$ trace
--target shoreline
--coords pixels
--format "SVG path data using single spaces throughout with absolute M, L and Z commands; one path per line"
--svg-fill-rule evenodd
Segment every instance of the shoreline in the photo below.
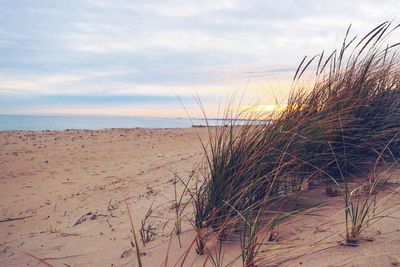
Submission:
M 169 127 L 164 128 L 138 127 L 129 127 L 125 128 L 121 127 L 115 128 L 107 128 L 97 129 L 81 128 L 83 129 L 77 128 L 66 129 L 54 130 L 23 130 L 25 129 L 18 130 L 20 129 L 14 130 L 0 130 L 0 133 L 16 133 L 20 132 L 39 133 L 47 133 L 68 132 L 78 131 L 89 132 L 99 132 L 103 131 L 124 130 L 180 130 L 198 128 L 208 128 L 221 127 L 223 126 L 213 125 L 208 126 L 206 125 L 193 125 L 190 127 L 173 127 L 167 128 Z
M 200 127 L 215 126 L 221 126 L 231 121 L 229 119 L 219 118 L 191 118 L 173 117 L 117 116 L 58 116 L 19 115 L 0 115 L 0 132 L 9 131 L 44 131 L 83 130 L 96 130 L 119 129 L 134 129 L 138 128 L 153 129 L 174 129 Z M 255 121 L 255 123 L 260 120 L 236 119 L 236 123 Z

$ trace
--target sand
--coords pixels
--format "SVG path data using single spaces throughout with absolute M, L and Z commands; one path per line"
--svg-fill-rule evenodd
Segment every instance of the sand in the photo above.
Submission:
M 173 205 L 175 185 L 179 193 L 183 186 L 175 181 L 175 173 L 186 180 L 203 160 L 202 149 L 194 129 L 113 129 L 97 131 L 77 130 L 36 132 L 22 131 L 0 132 L 0 266 L 89 266 L 137 266 L 135 251 L 132 245 L 133 238 L 125 200 L 131 211 L 136 232 L 141 228 L 141 222 L 151 206 L 154 211 L 149 221 L 156 236 L 144 246 L 139 239 L 144 266 L 173 266 L 190 246 L 195 235 L 190 224 L 190 206 L 183 218 L 183 230 L 179 240 L 175 235 L 170 239 L 174 224 L 174 212 Z M 340 242 L 344 233 L 343 199 L 339 197 L 327 197 L 323 187 L 302 191 L 300 205 L 328 202 L 310 214 L 293 218 L 280 228 L 278 239 L 267 244 L 268 252 L 264 254 L 261 266 L 400 266 L 400 221 L 394 218 L 386 218 L 369 227 L 358 247 L 341 246 Z M 183 266 L 203 266 L 207 256 L 198 256 L 192 247 Z M 225 246 L 223 266 L 239 255 L 238 245 L 233 242 Z M 399 171 L 394 171 L 394 182 L 381 196 L 387 195 L 398 186 Z M 398 193 L 381 207 L 386 207 L 400 199 Z M 206 138 L 206 128 L 198 128 L 199 135 Z M 230 266 L 242 266 L 240 258 Z M 400 213 L 397 208 L 391 215 L 399 217 Z M 214 247 L 210 241 L 210 251 Z M 209 260 L 206 265 L 211 266 Z

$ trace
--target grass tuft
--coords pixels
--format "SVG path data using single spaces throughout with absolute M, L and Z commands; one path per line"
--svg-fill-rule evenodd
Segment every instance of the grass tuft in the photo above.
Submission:
M 322 53 L 309 59 L 305 57 L 301 62 L 294 76 L 292 88 L 285 110 L 269 113 L 255 112 L 256 109 L 242 110 L 234 108 L 235 96 L 230 99 L 223 113 L 224 120 L 220 127 L 209 127 L 207 140 L 200 140 L 206 155 L 205 164 L 204 184 L 193 193 L 195 212 L 195 228 L 198 233 L 209 227 L 223 239 L 238 228 L 242 237 L 242 257 L 244 266 L 254 266 L 261 232 L 271 232 L 276 225 L 271 223 L 268 229 L 261 230 L 257 225 L 267 217 L 269 211 L 279 209 L 302 189 L 304 183 L 316 182 L 339 188 L 345 187 L 346 242 L 355 242 L 360 234 L 369 224 L 374 215 L 377 191 L 383 180 L 375 175 L 377 166 L 395 163 L 400 155 L 400 61 L 398 48 L 400 43 L 390 44 L 385 42 L 399 26 L 385 21 L 360 39 L 350 37 L 350 26 L 347 30 L 341 47 L 328 54 Z M 361 179 L 369 176 L 367 193 L 361 196 L 361 188 L 350 190 L 349 184 L 355 179 Z M 204 252 L 205 240 L 198 240 L 200 254 Z M 303 82 L 306 77 L 312 77 L 313 81 L 305 86 Z M 199 104 L 207 121 L 206 113 L 198 97 Z M 236 106 L 241 106 L 241 100 Z

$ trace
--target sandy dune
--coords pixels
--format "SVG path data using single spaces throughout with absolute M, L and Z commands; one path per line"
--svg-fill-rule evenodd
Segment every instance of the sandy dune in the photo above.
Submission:
M 186 179 L 202 160 L 202 149 L 193 129 L 154 130 L 150 129 L 111 129 L 113 130 L 91 131 L 76 130 L 53 132 L 34 132 L 20 131 L 0 132 L 0 266 L 46 266 L 37 257 L 54 266 L 131 266 L 136 264 L 135 252 L 131 244 L 132 234 L 124 198 L 129 205 L 137 231 L 141 222 L 152 203 L 154 211 L 152 221 L 157 234 L 154 240 L 141 247 L 144 266 L 159 266 L 164 263 L 170 242 L 167 265 L 172 267 L 190 245 L 194 236 L 189 223 L 184 222 L 180 245 L 175 235 L 169 243 L 169 237 L 173 227 L 174 212 L 171 201 L 174 197 L 174 172 Z M 270 245 L 271 251 L 266 254 L 265 264 L 295 266 L 400 266 L 400 221 L 388 218 L 371 226 L 365 234 L 366 238 L 357 248 L 338 245 L 344 230 L 342 207 L 344 201 L 339 197 L 327 197 L 322 187 L 310 191 L 303 192 L 300 204 L 314 203 L 327 201 L 329 203 L 313 213 L 287 222 L 277 241 Z M 193 248 L 184 266 L 202 266 L 206 256 L 197 256 Z M 238 255 L 237 244 L 227 245 L 225 264 Z M 206 137 L 206 129 L 198 128 L 200 135 Z M 231 266 L 241 266 L 240 259 Z M 392 201 L 399 201 L 398 193 Z M 398 211 L 393 216 L 400 215 Z

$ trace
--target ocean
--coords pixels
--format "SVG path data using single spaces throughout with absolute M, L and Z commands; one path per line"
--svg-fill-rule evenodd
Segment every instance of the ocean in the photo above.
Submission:
M 0 115 L 0 131 L 21 130 L 28 130 L 37 131 L 52 130 L 83 129 L 94 130 L 114 128 L 189 128 L 193 125 L 200 126 L 206 126 L 206 120 L 197 118 L 191 120 L 188 118 L 168 118 L 150 117 L 128 116 L 98 116 L 64 115 L 47 115 L 43 116 L 37 115 Z M 221 120 L 215 120 L 213 119 L 208 121 L 210 125 L 217 125 L 221 123 Z

